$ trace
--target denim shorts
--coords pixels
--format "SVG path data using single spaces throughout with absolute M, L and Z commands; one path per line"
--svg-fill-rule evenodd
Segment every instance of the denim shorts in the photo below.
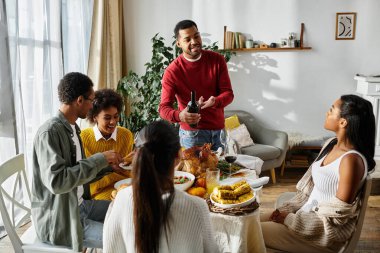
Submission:
M 181 146 L 187 149 L 188 148 L 195 146 L 201 146 L 206 143 L 211 143 L 212 145 L 211 149 L 215 151 L 220 147 L 223 147 L 220 138 L 220 134 L 221 130 L 184 130 L 180 128 L 179 133 Z

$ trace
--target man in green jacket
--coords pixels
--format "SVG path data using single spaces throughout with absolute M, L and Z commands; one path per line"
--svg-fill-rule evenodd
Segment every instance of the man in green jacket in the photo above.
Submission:
M 61 105 L 57 116 L 50 119 L 40 127 L 34 139 L 33 156 L 32 209 L 32 217 L 38 237 L 41 241 L 56 245 L 61 245 L 69 247 L 76 251 L 82 251 L 83 247 L 96 248 L 102 248 L 102 234 L 104 218 L 110 201 L 82 200 L 83 185 L 94 179 L 101 170 L 111 165 L 118 165 L 122 160 L 120 155 L 113 151 L 98 153 L 85 159 L 80 136 L 80 130 L 75 121 L 79 118 L 86 118 L 87 113 L 92 107 L 92 101 L 94 97 L 93 83 L 87 76 L 80 73 L 69 73 L 63 77 L 58 86 L 58 94 Z

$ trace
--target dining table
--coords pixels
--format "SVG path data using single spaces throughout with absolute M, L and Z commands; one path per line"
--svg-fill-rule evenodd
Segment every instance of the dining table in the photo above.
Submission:
M 240 253 L 265 253 L 266 249 L 262 233 L 260 221 L 260 208 L 257 208 L 256 210 L 248 214 L 236 216 L 210 212 L 211 222 L 215 236 L 215 239 L 219 249 L 219 252 Z
M 243 210 L 237 209 L 239 213 L 229 212 L 228 209 L 220 212 L 214 211 L 219 208 L 211 207 L 211 201 L 207 201 L 210 208 L 210 213 L 211 223 L 215 235 L 215 239 L 219 249 L 219 252 L 227 253 L 265 253 L 266 249 L 263 237 L 260 220 L 260 209 L 259 205 L 260 201 L 259 197 L 262 193 L 262 187 L 253 189 L 255 194 L 255 202 L 256 208 L 248 209 L 241 209 Z M 255 173 L 251 173 L 249 177 L 239 178 L 232 178 L 221 181 L 221 184 L 228 184 L 244 179 L 252 183 L 260 177 Z

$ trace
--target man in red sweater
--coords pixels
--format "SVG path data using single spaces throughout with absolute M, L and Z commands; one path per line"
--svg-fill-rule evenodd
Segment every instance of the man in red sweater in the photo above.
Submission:
M 233 101 L 234 95 L 232 89 L 227 67 L 224 57 L 218 53 L 207 50 L 202 50 L 202 40 L 196 24 L 190 20 L 183 20 L 178 23 L 174 30 L 177 46 L 182 49 L 183 53 L 171 63 L 165 71 L 162 81 L 162 90 L 159 111 L 161 117 L 171 122 L 180 122 L 180 135 L 181 145 L 186 148 L 203 145 L 205 143 L 212 143 L 212 149 L 216 150 L 221 146 L 220 133 L 224 126 L 224 108 Z M 191 91 L 195 91 L 199 98 L 198 102 L 201 109 L 199 113 L 189 113 L 186 106 L 191 99 Z M 173 102 L 178 101 L 178 109 L 173 109 Z M 189 124 L 197 124 L 196 129 L 191 128 Z

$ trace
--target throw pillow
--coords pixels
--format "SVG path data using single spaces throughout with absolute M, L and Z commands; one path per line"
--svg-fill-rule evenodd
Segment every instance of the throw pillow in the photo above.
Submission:
M 250 136 L 250 135 L 245 124 L 242 124 L 237 127 L 228 131 L 232 139 L 236 142 L 239 147 L 240 148 L 249 146 L 255 144 Z
M 226 130 L 230 130 L 238 127 L 240 124 L 239 120 L 237 115 L 236 114 L 232 116 L 225 119 L 225 128 Z

